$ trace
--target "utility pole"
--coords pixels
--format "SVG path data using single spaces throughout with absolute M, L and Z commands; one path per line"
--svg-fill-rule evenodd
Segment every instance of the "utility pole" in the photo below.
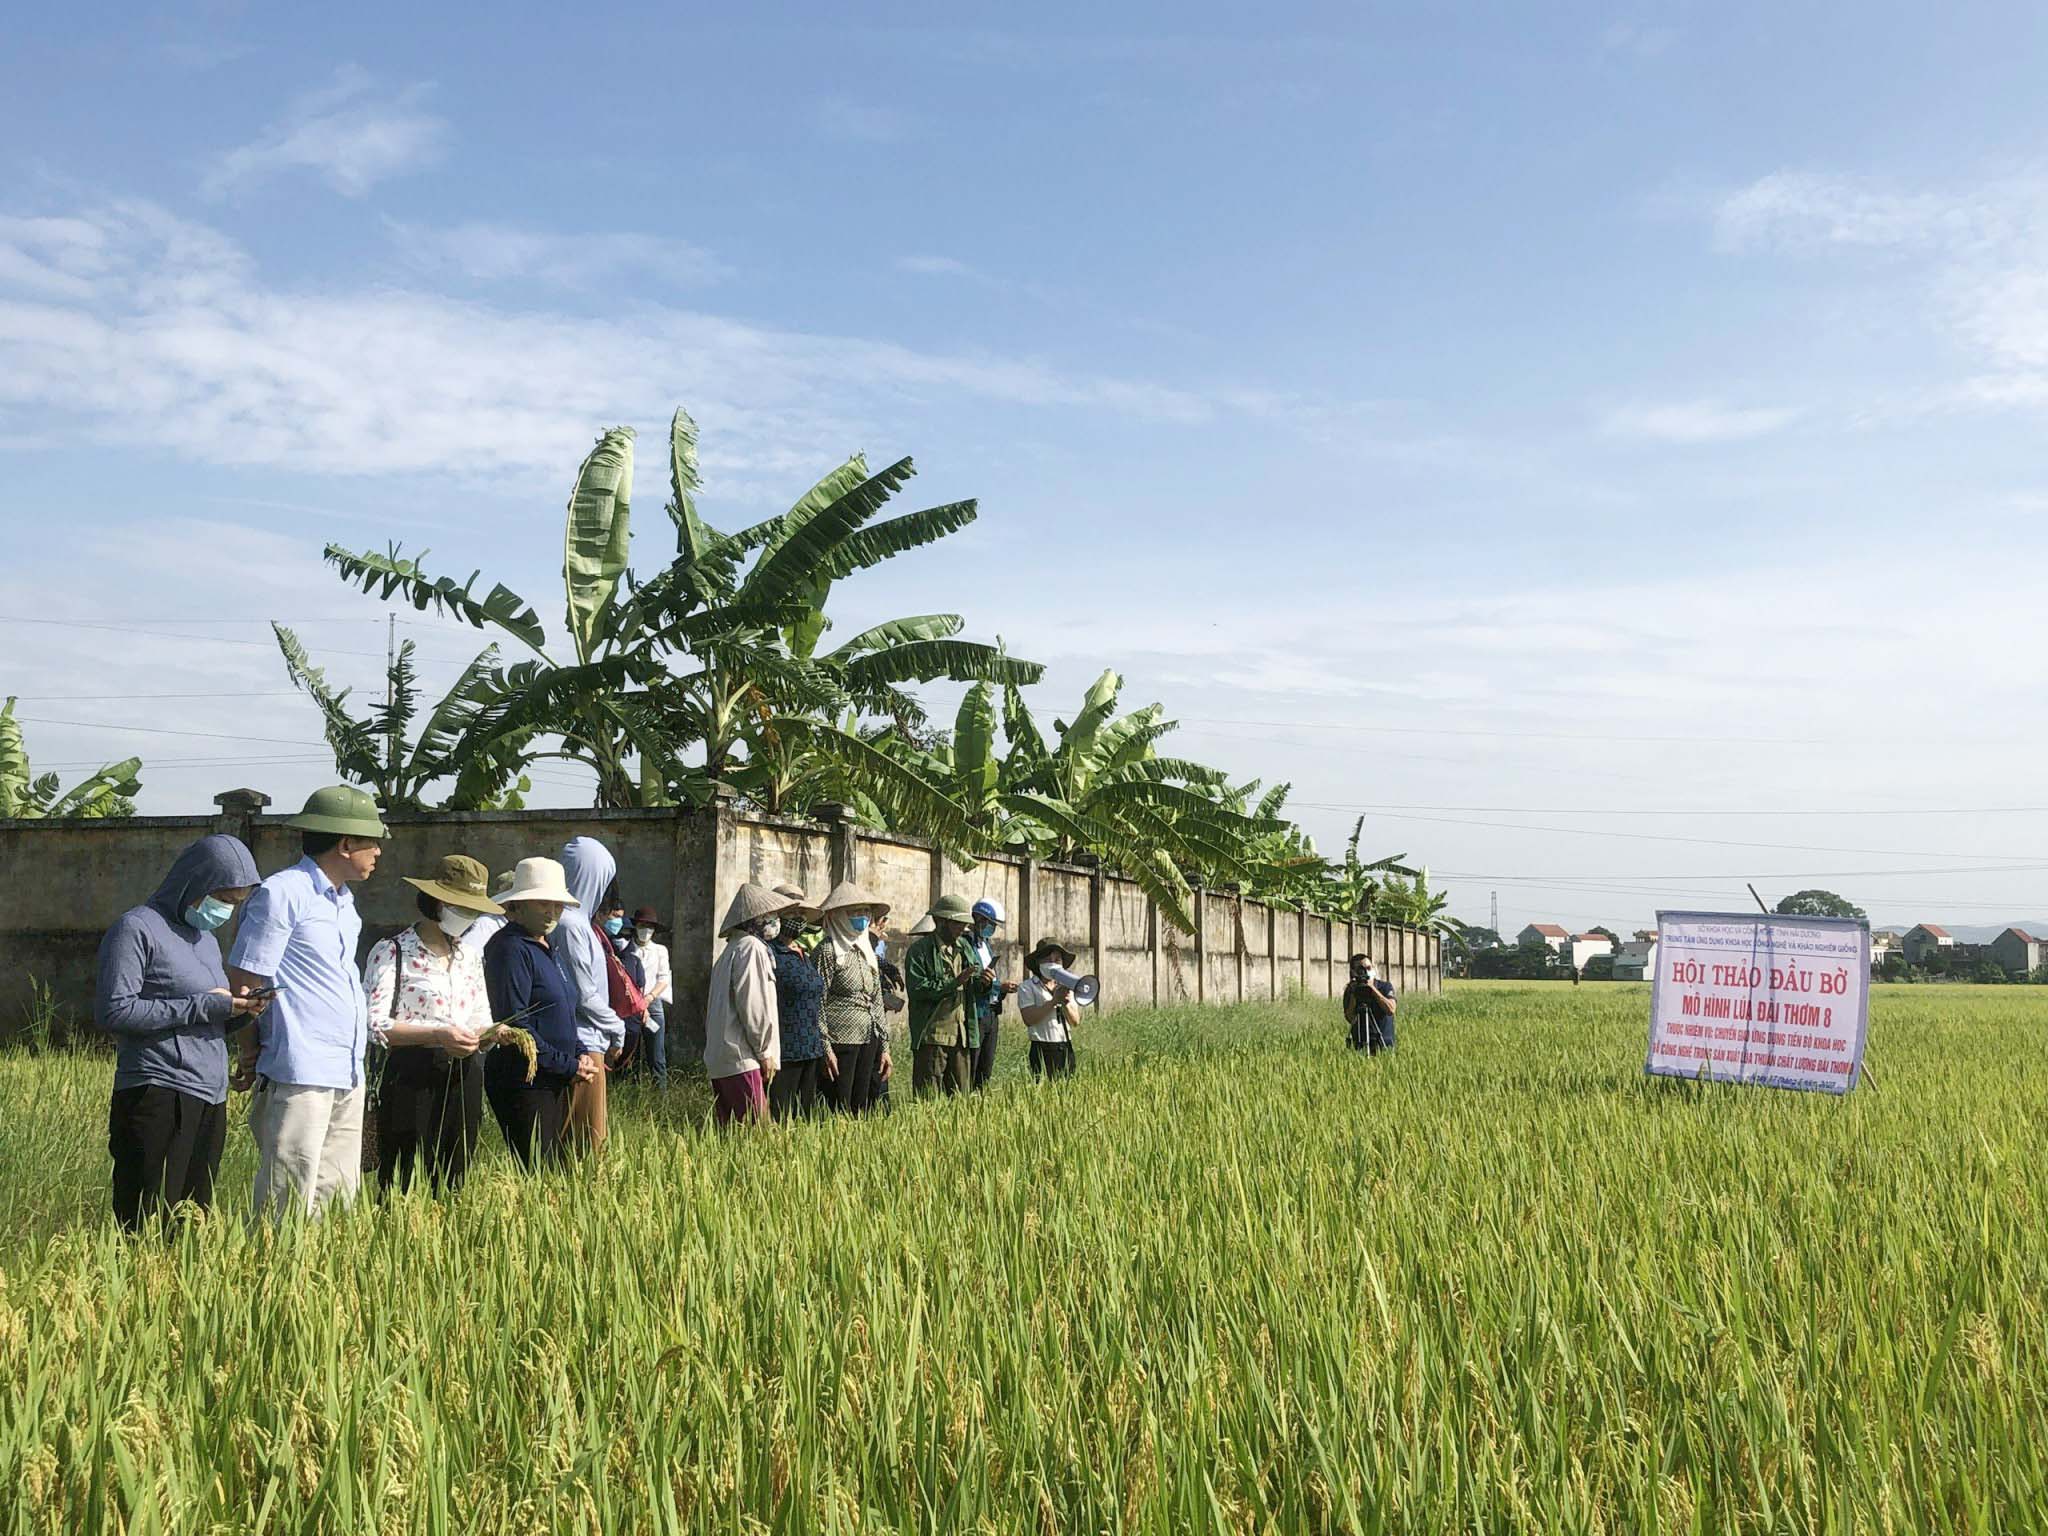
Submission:
M 386 727 L 386 794 L 390 785 L 396 782 L 399 753 L 398 730 L 395 714 L 395 671 L 396 663 L 395 614 L 387 613 Z
M 1498 892 L 1491 892 L 1491 908 L 1490 927 L 1498 938 L 1499 931 Z

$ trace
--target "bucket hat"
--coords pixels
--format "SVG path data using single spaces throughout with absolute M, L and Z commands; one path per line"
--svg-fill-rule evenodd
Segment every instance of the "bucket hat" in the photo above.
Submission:
M 358 788 L 343 785 L 317 789 L 308 798 L 301 812 L 287 821 L 286 826 L 303 831 L 381 840 L 390 835 L 372 795 Z
M 1071 969 L 1077 960 L 1077 954 L 1053 938 L 1039 940 L 1027 957 L 1026 968 L 1034 971 L 1047 957 L 1056 954 L 1060 957 L 1058 963 L 1064 968 Z
M 437 900 L 469 911 L 497 915 L 502 914 L 502 907 L 486 893 L 487 869 L 480 861 L 459 854 L 444 856 L 432 878 L 404 877 L 406 883 Z
M 745 924 L 790 910 L 795 904 L 789 897 L 753 882 L 746 882 L 739 887 L 729 905 L 719 930 L 721 937 L 729 934 Z
M 935 920 L 970 925 L 974 922 L 972 907 L 966 897 L 955 894 L 947 894 L 939 897 L 929 910 L 929 915 Z
M 515 871 L 511 889 L 503 893 L 498 899 L 503 903 L 526 901 L 558 902 L 568 907 L 578 907 L 581 903 L 568 891 L 564 869 L 558 861 L 543 857 L 521 859 Z
M 641 906 L 633 912 L 632 921 L 635 927 L 648 927 L 658 930 L 665 930 L 667 926 L 660 921 L 656 912 L 651 906 Z
M 851 881 L 842 881 L 831 890 L 818 909 L 821 915 L 840 910 L 859 908 L 871 909 L 879 915 L 886 915 L 890 909 L 889 904 L 880 900 L 864 889 Z

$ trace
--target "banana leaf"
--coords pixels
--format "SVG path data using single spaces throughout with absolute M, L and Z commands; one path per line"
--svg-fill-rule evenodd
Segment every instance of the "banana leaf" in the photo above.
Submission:
M 565 520 L 564 571 L 568 625 L 579 662 L 592 660 L 607 629 L 604 623 L 627 565 L 630 536 L 630 504 L 633 476 L 633 431 L 626 426 L 606 430 L 579 468 Z

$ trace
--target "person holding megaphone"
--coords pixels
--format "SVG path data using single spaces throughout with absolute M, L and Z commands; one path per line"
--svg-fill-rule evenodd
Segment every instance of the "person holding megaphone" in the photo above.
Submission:
M 1051 938 L 1040 941 L 1026 959 L 1026 976 L 1017 995 L 1020 1015 L 1027 1028 L 1030 1041 L 1029 1064 L 1034 1077 L 1055 1078 L 1073 1074 L 1076 1065 L 1071 1033 L 1076 1009 L 1094 999 L 1093 978 L 1074 978 L 1071 969 L 1076 959 L 1075 953 Z M 1086 996 L 1078 995 L 1076 985 L 1085 986 Z

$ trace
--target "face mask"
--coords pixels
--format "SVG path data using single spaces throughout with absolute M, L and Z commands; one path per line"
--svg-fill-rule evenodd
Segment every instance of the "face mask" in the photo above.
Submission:
M 878 939 L 874 941 L 874 950 L 878 959 L 885 958 L 888 951 L 888 946 L 886 940 Z
M 532 936 L 544 938 L 557 926 L 558 914 L 546 908 L 526 906 L 512 914 L 513 919 L 521 928 Z
M 979 926 L 980 936 L 985 940 L 993 940 L 997 931 L 996 925 L 989 923 L 984 923 Z
M 616 916 L 604 918 L 602 926 L 605 932 L 610 935 L 615 936 L 619 935 L 624 927 L 624 918 Z
M 641 927 L 634 930 L 636 941 L 642 944 L 650 943 L 654 937 L 654 929 L 647 927 Z
M 758 937 L 765 941 L 772 941 L 780 935 L 782 927 L 780 920 L 776 919 L 764 919 L 757 924 L 755 930 Z
M 451 907 L 444 904 L 436 923 L 450 939 L 459 939 L 474 923 L 478 914 L 467 910 Z
M 865 915 L 856 915 L 849 920 L 849 925 L 852 930 L 857 933 L 865 932 L 869 928 L 870 919 Z
M 221 901 L 211 895 L 207 895 L 185 910 L 184 919 L 189 926 L 202 931 L 213 931 L 219 929 L 233 916 L 234 908 L 229 904 Z

